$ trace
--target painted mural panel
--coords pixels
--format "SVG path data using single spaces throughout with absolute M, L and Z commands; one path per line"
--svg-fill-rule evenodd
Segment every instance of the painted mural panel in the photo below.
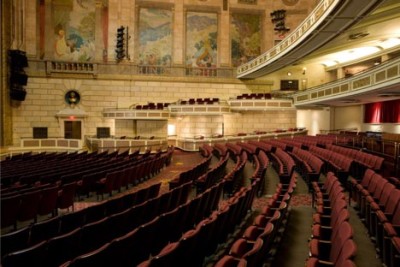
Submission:
M 139 65 L 143 66 L 146 73 L 156 72 L 153 74 L 156 74 L 161 71 L 163 66 L 171 66 L 172 42 L 172 13 L 170 10 L 151 8 L 140 8 L 139 27 Z
M 232 14 L 230 31 L 231 37 L 231 49 L 232 65 L 236 67 L 260 55 L 261 51 L 260 41 L 261 39 L 260 32 L 261 34 L 261 18 L 259 15 L 249 14 Z
M 55 60 L 72 61 L 89 61 L 94 60 L 95 50 L 95 16 L 96 0 L 52 0 L 52 26 L 54 30 L 54 42 L 53 55 Z
M 187 12 L 186 44 L 186 68 L 217 68 L 217 14 L 215 13 Z

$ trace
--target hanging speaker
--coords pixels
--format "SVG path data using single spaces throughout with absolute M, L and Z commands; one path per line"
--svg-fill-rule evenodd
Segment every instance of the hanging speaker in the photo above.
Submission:
M 12 88 L 10 90 L 10 97 L 12 100 L 23 101 L 25 100 L 26 95 L 26 91 L 22 89 L 18 89 Z
M 27 67 L 28 67 L 28 61 L 25 52 L 20 50 L 9 50 L 8 52 L 10 65 L 12 69 L 21 69 Z
M 10 83 L 13 84 L 23 85 L 23 86 L 27 85 L 28 77 L 25 73 L 19 72 L 12 72 L 10 78 Z

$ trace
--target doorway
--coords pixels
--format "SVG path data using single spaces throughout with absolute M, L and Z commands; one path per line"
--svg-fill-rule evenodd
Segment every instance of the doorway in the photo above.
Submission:
M 82 139 L 81 130 L 82 124 L 81 126 L 81 121 L 64 121 L 64 138 L 67 139 Z

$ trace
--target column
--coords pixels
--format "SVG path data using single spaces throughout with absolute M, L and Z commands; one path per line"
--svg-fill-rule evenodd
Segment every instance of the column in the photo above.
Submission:
M 230 29 L 230 14 L 229 9 L 226 10 L 222 10 L 220 14 L 219 12 L 218 27 L 219 44 L 218 46 L 219 62 L 219 66 L 222 67 L 230 67 L 231 65 L 231 52 Z
M 173 24 L 173 43 L 172 48 L 173 46 L 172 57 L 172 62 L 174 66 L 183 66 L 185 62 L 185 56 L 184 54 L 185 50 L 184 48 L 186 43 L 185 38 L 185 16 L 186 12 L 185 12 L 183 4 L 183 0 L 176 0 L 175 3 L 175 8 L 172 10 L 174 15 Z

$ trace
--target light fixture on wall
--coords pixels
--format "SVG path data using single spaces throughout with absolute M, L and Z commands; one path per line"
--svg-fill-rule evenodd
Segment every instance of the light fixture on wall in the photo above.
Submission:
M 302 74 L 305 75 L 306 73 L 307 68 L 305 66 L 302 70 Z
M 287 73 L 287 76 L 291 76 L 292 74 L 289 70 Z

